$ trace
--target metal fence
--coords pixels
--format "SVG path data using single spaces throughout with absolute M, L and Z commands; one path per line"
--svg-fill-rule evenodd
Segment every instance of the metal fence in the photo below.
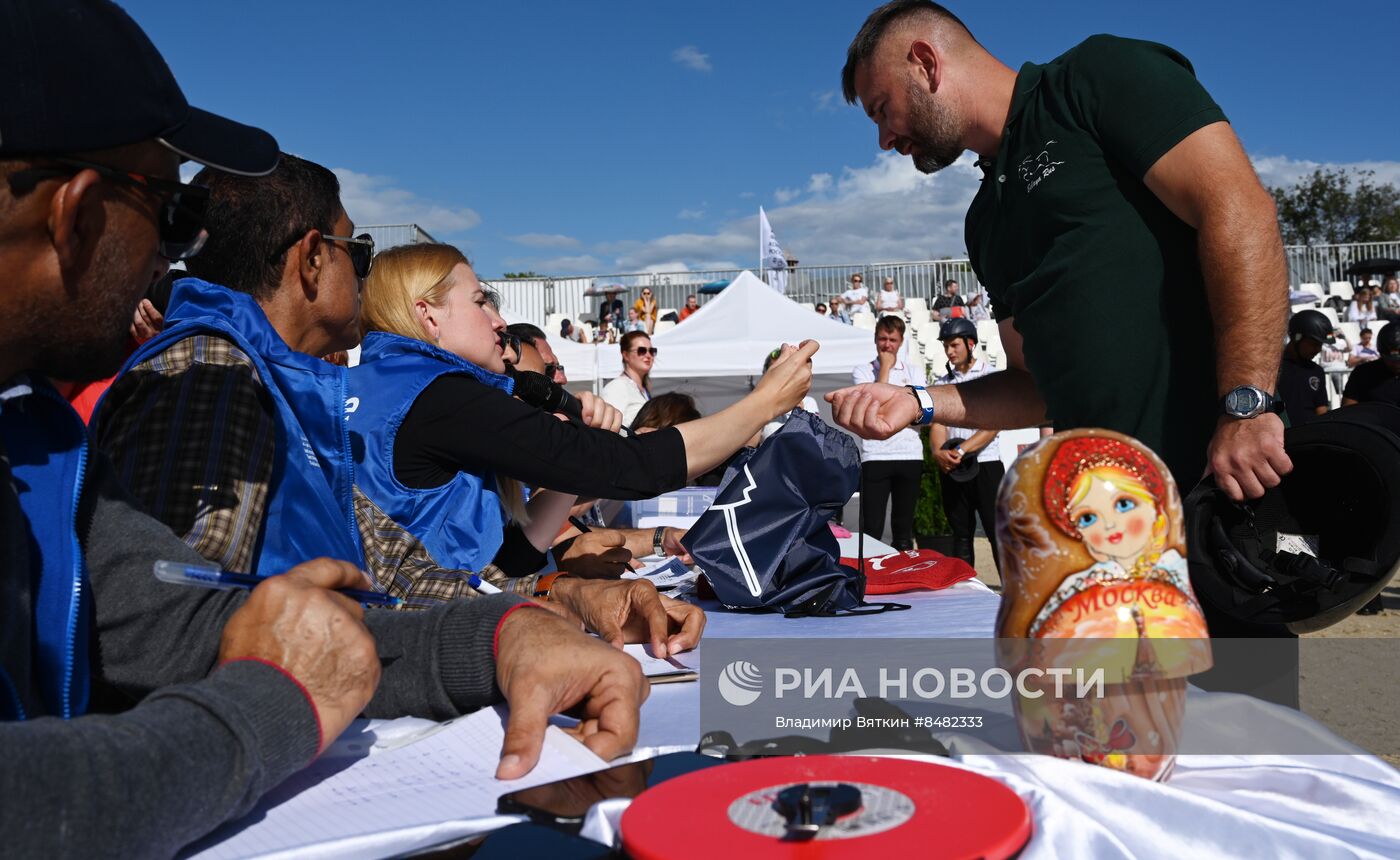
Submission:
M 542 325 L 550 314 L 560 314 L 569 318 L 595 320 L 603 295 L 585 295 L 586 291 L 598 294 L 609 287 L 621 287 L 624 303 L 630 307 L 645 286 L 651 288 L 661 309 L 680 309 L 689 295 L 696 294 L 701 305 L 713 296 L 702 292 L 706 285 L 726 284 L 741 274 L 742 269 L 679 272 L 614 274 L 569 278 L 496 279 L 488 282 L 500 295 L 504 308 L 515 316 Z M 948 280 L 957 281 L 964 298 L 983 292 L 967 260 L 953 260 L 801 266 L 788 269 L 786 296 L 798 302 L 825 302 L 849 288 L 852 275 L 861 273 L 872 297 L 881 289 L 884 277 L 892 277 L 903 297 L 922 297 L 931 304 Z
M 401 245 L 421 243 L 433 243 L 437 241 L 417 224 L 401 224 L 399 225 L 370 225 L 359 227 L 355 231 L 357 235 L 367 233 L 374 239 L 376 252 Z
M 559 278 L 495 279 L 488 282 L 501 295 L 503 307 L 513 316 L 542 325 L 552 313 L 575 319 L 595 320 L 603 296 L 591 294 L 619 286 L 624 303 L 630 306 L 644 286 L 653 289 L 660 309 L 680 309 L 689 294 L 696 294 L 702 304 L 711 297 L 702 290 L 707 285 L 727 284 L 740 274 L 741 269 L 674 272 L 611 274 Z M 951 279 L 959 283 L 962 296 L 985 295 L 966 258 L 921 261 L 798 266 L 788 270 L 786 296 L 800 303 L 825 302 L 849 288 L 852 275 L 861 273 L 872 297 L 878 293 L 885 277 L 892 277 L 899 292 L 907 298 L 918 297 L 930 302 L 943 292 L 942 284 Z M 1351 280 L 1344 272 L 1350 264 L 1366 259 L 1384 257 L 1400 259 L 1400 240 L 1380 242 L 1285 247 L 1291 285 L 1296 288 L 1299 284 Z M 373 235 L 379 250 L 403 244 L 436 241 L 417 224 L 368 226 L 361 229 Z
M 1304 246 L 1287 246 L 1286 251 L 1289 269 L 1290 283 L 1294 288 L 1303 283 L 1316 283 L 1325 286 L 1332 281 L 1346 281 L 1359 282 L 1357 278 L 1347 276 L 1345 270 L 1353 263 L 1372 258 L 1400 259 L 1400 239 L 1396 241 Z

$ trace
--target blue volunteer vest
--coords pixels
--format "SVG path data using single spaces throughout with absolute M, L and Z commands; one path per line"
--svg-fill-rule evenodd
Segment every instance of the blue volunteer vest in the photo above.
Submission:
M 27 523 L 27 535 L 6 535 L 6 540 L 27 540 L 29 548 L 34 646 L 31 671 L 47 713 L 67 719 L 84 714 L 88 703 L 91 596 L 77 530 L 78 509 L 87 468 L 88 438 L 83 421 L 47 382 L 36 378 L 28 382 L 34 393 L 15 397 L 0 404 L 0 440 L 10 464 L 15 489 Z M 0 695 L 0 719 L 21 719 L 38 714 L 26 714 L 18 693 L 1 666 L 0 677 L 8 695 Z M 4 571 L 7 576 L 26 575 L 20 571 Z
M 437 564 L 450 568 L 480 571 L 494 557 L 503 539 L 503 514 L 493 472 L 459 471 L 453 479 L 436 489 L 414 489 L 402 485 L 394 474 L 394 446 L 397 433 L 415 400 L 430 383 L 446 374 L 467 375 L 510 394 L 515 384 L 509 377 L 489 372 L 449 352 L 419 340 L 376 331 L 363 340 L 359 365 L 349 369 L 350 399 L 346 405 L 358 486 L 389 517 L 421 540 Z
M 363 551 L 353 509 L 354 467 L 350 457 L 348 433 L 343 415 L 347 386 L 345 369 L 291 349 L 267 320 L 265 313 L 251 296 L 194 278 L 177 280 L 167 308 L 165 331 L 135 351 L 121 373 L 162 352 L 176 342 L 200 333 L 217 335 L 232 341 L 251 358 L 263 386 L 273 400 L 276 423 L 276 442 L 272 477 L 258 550 L 250 573 L 274 575 L 310 559 L 325 556 L 364 566 Z

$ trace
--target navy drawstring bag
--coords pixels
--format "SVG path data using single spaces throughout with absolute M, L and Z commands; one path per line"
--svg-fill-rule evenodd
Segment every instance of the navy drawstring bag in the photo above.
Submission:
M 864 604 L 865 578 L 858 570 L 840 565 L 838 543 L 828 524 L 857 490 L 860 474 L 859 451 L 851 438 L 810 413 L 794 409 L 783 425 L 757 448 L 743 451 L 730 462 L 714 502 L 689 530 L 682 543 L 715 590 L 717 598 L 730 609 L 776 609 L 789 617 L 863 614 L 907 607 L 896 604 Z

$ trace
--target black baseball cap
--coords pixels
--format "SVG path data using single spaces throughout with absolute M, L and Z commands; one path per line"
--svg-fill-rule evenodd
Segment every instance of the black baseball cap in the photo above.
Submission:
M 101 0 L 0 0 L 0 153 L 0 158 L 71 153 L 112 148 L 155 139 L 182 157 L 223 171 L 245 175 L 264 175 L 275 169 L 280 149 L 269 133 L 190 106 L 161 55 L 137 24 L 118 5 Z

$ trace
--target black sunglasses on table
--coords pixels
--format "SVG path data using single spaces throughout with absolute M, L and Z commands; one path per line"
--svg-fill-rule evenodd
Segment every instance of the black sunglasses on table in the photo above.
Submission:
M 11 189 L 17 195 L 32 191 L 42 180 L 74 174 L 91 168 L 106 180 L 145 192 L 160 202 L 157 218 L 159 237 L 159 253 L 168 260 L 183 260 L 195 256 L 206 242 L 208 235 L 204 226 L 208 203 L 208 188 L 149 176 L 141 173 L 75 159 L 56 157 L 45 157 L 55 166 L 38 166 L 15 172 L 9 178 Z

